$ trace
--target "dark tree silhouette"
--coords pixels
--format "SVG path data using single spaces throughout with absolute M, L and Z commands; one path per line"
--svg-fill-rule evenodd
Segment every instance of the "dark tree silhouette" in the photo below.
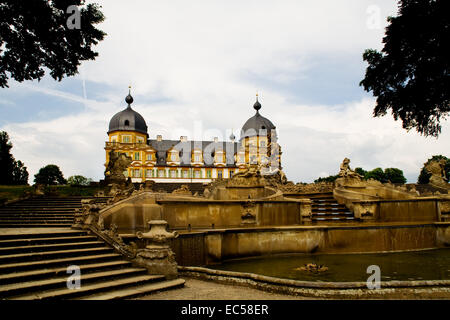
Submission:
M 363 59 L 369 63 L 364 79 L 360 83 L 367 92 L 371 91 L 376 98 L 376 105 L 372 114 L 377 117 L 384 116 L 390 109 L 395 120 L 401 119 L 403 128 L 409 130 L 415 128 L 421 135 L 438 137 L 441 131 L 440 121 L 446 117 L 450 110 L 450 47 L 447 42 L 450 37 L 450 0 L 400 0 L 399 5 L 399 12 L 397 17 L 388 17 L 389 24 L 383 39 L 384 47 L 381 52 L 371 49 L 366 50 L 363 55 Z
M 48 165 L 40 169 L 38 173 L 35 176 L 34 183 L 39 184 L 50 185 L 65 184 L 66 182 L 60 169 L 58 166 L 51 164 Z
M 19 185 L 26 185 L 28 184 L 28 180 L 29 174 L 25 165 L 19 160 L 15 162 L 13 170 L 13 183 Z
M 44 68 L 48 68 L 52 77 L 59 81 L 66 76 L 72 76 L 78 73 L 78 66 L 85 60 L 94 60 L 98 53 L 93 51 L 91 47 L 104 39 L 105 33 L 93 26 L 103 21 L 104 17 L 97 4 L 89 4 L 84 6 L 85 0 L 29 0 L 25 1 L 13 0 L 0 0 L 0 87 L 8 87 L 8 77 L 20 82 L 26 80 L 41 79 L 45 73 Z M 73 24 L 73 11 L 67 10 L 70 5 L 76 5 L 80 14 L 80 28 L 68 28 L 68 21 Z
M 3 130 L 0 134 L 0 185 L 24 185 L 28 184 L 28 174 L 27 169 L 21 161 L 16 161 L 11 153 L 12 145 L 9 139 L 9 135 Z

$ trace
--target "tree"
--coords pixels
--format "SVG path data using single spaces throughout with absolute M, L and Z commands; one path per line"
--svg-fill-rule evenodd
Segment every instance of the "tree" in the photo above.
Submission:
M 13 170 L 13 180 L 14 184 L 21 185 L 26 185 L 28 184 L 28 180 L 29 174 L 26 167 L 25 166 L 19 159 L 15 164 Z
M 365 177 L 365 176 L 367 172 L 368 171 L 366 171 L 363 169 L 359 167 L 358 167 L 354 169 L 355 172 L 359 174 L 363 177 Z
M 14 157 L 12 156 L 11 152 L 12 145 L 9 141 L 9 135 L 3 130 L 0 134 L 0 184 L 4 185 L 8 185 L 12 184 L 13 180 Z
M 373 112 L 374 117 L 384 116 L 390 108 L 395 120 L 401 119 L 403 128 L 407 130 L 414 128 L 422 135 L 438 137 L 441 131 L 440 119 L 445 119 L 450 110 L 450 50 L 448 44 L 450 37 L 450 21 L 449 17 L 450 1 L 446 0 L 399 0 L 399 16 L 387 18 L 389 23 L 383 40 L 384 46 L 381 52 L 371 49 L 366 50 L 363 55 L 363 60 L 368 62 L 365 77 L 360 83 L 367 92 L 372 91 L 376 98 L 376 105 Z
M 327 182 L 334 182 L 338 177 L 339 179 L 339 175 L 331 175 L 327 177 L 319 177 L 318 179 L 314 180 L 314 183 Z
M 50 185 L 65 184 L 66 182 L 60 169 L 58 166 L 51 164 L 48 165 L 40 169 L 38 173 L 35 176 L 34 183 L 39 184 Z
M 384 171 L 384 176 L 385 180 L 389 181 L 392 183 L 401 183 L 403 184 L 407 182 L 407 180 L 404 176 L 403 171 L 397 168 L 386 168 Z
M 372 170 L 367 172 L 364 177 L 366 180 L 371 179 L 377 180 L 383 183 L 387 182 L 387 180 L 385 176 L 385 174 L 382 168 L 376 168 Z
M 79 175 L 75 175 L 73 176 L 72 176 L 67 179 L 67 183 L 72 186 L 88 186 L 92 180 L 92 179 Z
M 66 76 L 72 76 L 78 73 L 78 66 L 85 60 L 93 60 L 99 55 L 90 48 L 103 39 L 106 34 L 93 26 L 103 21 L 104 17 L 97 4 L 89 4 L 85 6 L 85 0 L 35 0 L 31 1 L 1 0 L 0 8 L 0 87 L 8 87 L 8 75 L 17 81 L 21 82 L 25 80 L 41 79 L 45 73 L 44 68 L 48 68 L 52 77 L 59 81 Z M 79 28 L 73 20 L 77 18 L 79 12 Z
M 450 176 L 450 158 L 448 158 L 442 155 L 435 155 L 430 158 L 427 161 L 422 168 L 419 175 L 418 179 L 418 183 L 421 184 L 428 184 L 430 179 L 431 175 L 425 168 L 425 166 L 429 164 L 432 161 L 439 161 L 443 159 L 446 160 L 446 164 L 444 168 L 447 178 L 449 178 Z
M 3 130 L 0 134 L 0 184 L 5 185 L 24 185 L 28 184 L 28 174 L 27 169 L 21 161 L 16 161 L 11 153 L 12 145 L 9 139 L 9 135 Z

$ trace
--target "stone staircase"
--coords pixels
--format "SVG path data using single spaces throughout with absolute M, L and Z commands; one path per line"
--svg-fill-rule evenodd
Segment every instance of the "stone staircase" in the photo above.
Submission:
M 81 207 L 81 198 L 44 198 L 25 200 L 0 208 L 0 286 L 0 299 L 26 300 L 33 299 L 91 299 L 95 300 L 126 299 L 183 286 L 185 281 L 181 279 L 168 280 L 162 275 L 149 275 L 146 269 L 135 267 L 109 246 L 87 231 L 70 230 L 75 209 Z M 67 285 L 68 278 L 73 274 L 67 271 L 69 266 L 79 266 L 81 273 L 81 285 L 79 289 L 70 289 Z M 107 201 L 105 197 L 97 201 Z
M 202 183 L 156 183 L 154 187 L 154 191 L 159 192 L 165 192 L 170 193 L 179 188 L 183 185 L 187 185 L 190 191 L 194 194 L 197 192 L 199 194 L 203 194 L 205 187 L 206 186 Z
M 73 221 L 75 209 L 81 208 L 81 199 L 96 199 L 96 202 L 106 202 L 110 197 L 40 197 L 38 198 L 32 198 L 16 202 L 0 207 L 0 228 L 37 227 L 70 227 Z
M 311 199 L 312 203 L 312 222 L 350 222 L 355 221 L 354 215 L 345 205 L 341 205 L 334 199 L 332 191 L 328 193 L 320 193 L 310 194 L 306 196 Z

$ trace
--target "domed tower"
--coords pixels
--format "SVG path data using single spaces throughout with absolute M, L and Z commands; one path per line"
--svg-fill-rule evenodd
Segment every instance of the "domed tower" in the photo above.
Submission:
M 241 153 L 245 153 L 245 164 L 258 164 L 268 167 L 272 171 L 275 169 L 281 169 L 281 153 L 280 148 L 277 142 L 276 126 L 268 119 L 262 116 L 259 112 L 262 106 L 258 99 L 258 93 L 256 96 L 256 101 L 253 106 L 256 111 L 255 115 L 246 121 L 242 128 L 240 137 Z
M 132 109 L 133 98 L 129 92 L 125 99 L 127 106 L 125 109 L 115 114 L 111 119 L 109 123 L 108 140 L 105 147 L 106 155 L 106 161 L 105 166 L 108 167 L 110 152 L 112 151 L 118 153 L 124 153 L 131 157 L 133 161 L 131 166 L 124 172 L 125 176 L 129 176 L 133 178 L 133 182 L 139 181 L 144 177 L 143 172 L 144 169 L 143 164 L 144 158 L 152 160 L 151 150 L 149 152 L 147 126 L 145 120 L 140 114 Z
M 133 143 L 146 143 L 148 138 L 147 127 L 146 123 L 144 119 L 139 113 L 135 111 L 131 108 L 131 104 L 133 103 L 133 99 L 129 91 L 129 95 L 125 98 L 125 102 L 129 105 L 125 109 L 115 114 L 111 119 L 109 123 L 109 129 L 108 134 L 110 142 Z

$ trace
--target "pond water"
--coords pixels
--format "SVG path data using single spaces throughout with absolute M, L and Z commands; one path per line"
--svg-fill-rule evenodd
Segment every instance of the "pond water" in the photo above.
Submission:
M 269 256 L 243 259 L 229 260 L 217 265 L 208 266 L 208 268 L 222 270 L 252 273 L 281 278 L 309 281 L 330 281 L 334 282 L 365 281 L 371 275 L 366 272 L 369 265 L 377 265 L 381 268 L 381 281 L 402 280 L 450 280 L 450 248 L 447 249 L 441 249 L 409 252 L 393 253 L 351 254 L 304 254 Z M 304 266 L 309 263 L 313 263 L 328 267 L 327 271 L 320 273 L 312 273 L 294 269 Z

